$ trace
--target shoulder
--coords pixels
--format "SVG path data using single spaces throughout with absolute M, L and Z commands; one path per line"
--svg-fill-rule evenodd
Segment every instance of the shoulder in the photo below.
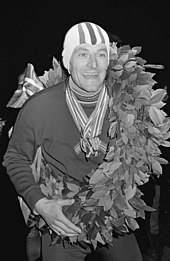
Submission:
M 24 121 L 29 123 L 31 122 L 35 122 L 33 123 L 44 121 L 44 119 L 48 119 L 47 120 L 55 114 L 56 116 L 56 112 L 61 112 L 66 109 L 67 105 L 66 104 L 65 93 L 66 85 L 66 81 L 64 81 L 60 83 L 51 87 L 49 87 L 43 90 L 38 92 L 29 98 L 24 104 L 21 109 L 17 118 L 20 121 Z
M 49 87 L 38 92 L 29 98 L 24 104 L 22 108 L 22 110 L 26 110 L 31 108 L 30 107 L 37 110 L 38 108 L 42 108 L 41 109 L 44 107 L 48 108 L 49 105 L 50 107 L 54 105 L 57 106 L 57 104 L 61 103 L 65 99 L 65 95 L 66 81 L 62 81 L 62 82 L 51 87 Z

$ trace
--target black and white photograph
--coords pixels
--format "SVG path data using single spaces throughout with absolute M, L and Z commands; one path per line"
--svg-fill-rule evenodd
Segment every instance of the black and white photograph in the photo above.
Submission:
M 8 261 L 129 261 L 170 261 L 170 48 L 170 12 L 168 0 L 108 0 L 104 1 L 94 0 L 89 1 L 65 0 L 6 0 L 1 4 L 0 19 L 1 84 L 0 91 L 0 196 L 1 200 L 0 231 L 1 260 Z

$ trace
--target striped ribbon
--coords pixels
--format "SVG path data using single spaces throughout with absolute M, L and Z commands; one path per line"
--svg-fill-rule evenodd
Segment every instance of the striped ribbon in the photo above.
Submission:
M 7 105 L 7 107 L 17 108 L 21 108 L 25 102 L 29 97 L 33 95 L 37 92 L 45 88 L 45 87 L 36 74 L 34 68 L 32 64 L 28 63 L 26 68 L 23 74 L 19 76 L 19 82 L 18 84 L 19 86 L 10 100 Z
M 66 90 L 66 100 L 70 111 L 77 127 L 81 135 L 81 137 L 80 141 L 74 148 L 76 153 L 79 154 L 81 150 L 85 153 L 85 154 L 88 159 L 91 155 L 96 156 L 97 156 L 100 150 L 104 152 L 106 152 L 106 148 L 107 148 L 106 144 L 100 140 L 98 136 L 100 135 L 103 124 L 105 114 L 107 109 L 109 96 L 108 98 L 107 92 L 105 87 L 103 88 L 102 89 L 97 102 L 95 109 L 88 119 L 80 103 L 70 88 L 68 87 Z

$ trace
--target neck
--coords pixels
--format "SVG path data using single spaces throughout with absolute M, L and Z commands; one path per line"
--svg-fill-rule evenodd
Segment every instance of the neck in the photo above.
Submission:
M 103 86 L 95 92 L 88 92 L 84 90 L 78 86 L 74 83 L 71 77 L 69 77 L 69 85 L 71 89 L 76 95 L 77 96 L 83 97 L 88 99 L 89 97 L 89 99 L 97 97 L 97 99 L 99 95 L 101 90 L 103 87 Z

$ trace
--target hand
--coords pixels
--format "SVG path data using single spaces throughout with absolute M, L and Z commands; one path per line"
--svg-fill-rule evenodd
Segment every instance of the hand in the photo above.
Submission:
M 81 233 L 81 229 L 73 224 L 71 221 L 66 218 L 62 211 L 62 207 L 67 205 L 71 205 L 74 203 L 74 199 L 62 200 L 63 199 L 53 200 L 49 200 L 45 198 L 41 198 L 37 203 L 36 202 L 35 209 L 42 217 L 47 223 L 48 225 L 54 232 L 63 236 L 75 236 Z

